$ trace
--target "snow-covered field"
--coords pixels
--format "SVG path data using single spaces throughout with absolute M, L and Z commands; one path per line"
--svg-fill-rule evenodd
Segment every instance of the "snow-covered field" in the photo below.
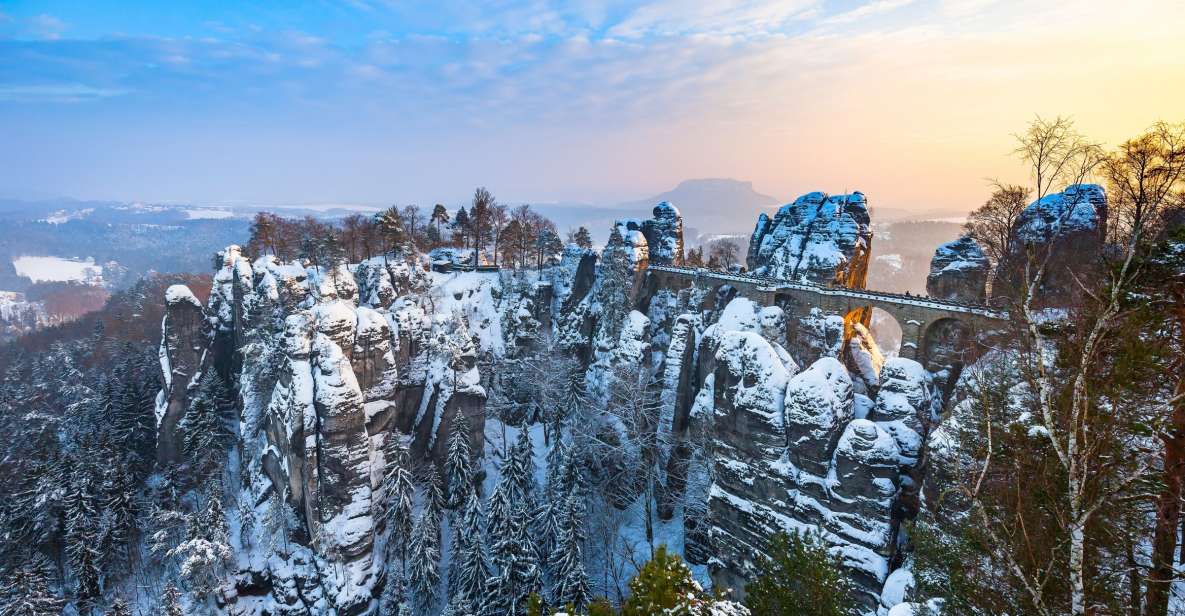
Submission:
M 231 210 L 217 209 L 188 209 L 184 210 L 187 219 L 191 220 L 214 219 L 225 219 L 234 217 L 235 213 Z
M 94 280 L 102 277 L 103 267 L 95 264 L 93 258 L 88 257 L 85 261 L 52 256 L 32 256 L 24 255 L 13 259 L 13 265 L 18 275 L 28 277 L 35 282 L 50 281 L 81 281 Z

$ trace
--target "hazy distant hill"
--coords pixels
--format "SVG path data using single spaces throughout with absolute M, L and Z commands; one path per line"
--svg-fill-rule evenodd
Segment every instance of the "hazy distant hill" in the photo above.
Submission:
M 685 225 L 711 234 L 751 233 L 759 212 L 768 210 L 782 203 L 777 198 L 754 191 L 752 182 L 725 178 L 721 179 L 696 179 L 683 181 L 674 189 L 646 199 L 620 204 L 621 209 L 637 209 L 647 215 L 655 203 L 669 201 L 678 207 L 683 216 Z

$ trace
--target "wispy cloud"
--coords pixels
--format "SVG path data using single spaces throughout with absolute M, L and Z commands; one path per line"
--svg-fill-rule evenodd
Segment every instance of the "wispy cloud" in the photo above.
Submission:
M 0 101 L 27 103 L 78 103 L 109 98 L 128 94 L 126 90 L 98 88 L 83 84 L 73 83 L 63 83 L 61 84 L 38 84 L 32 85 L 0 84 Z
M 60 38 L 67 28 L 66 23 L 60 19 L 51 15 L 45 14 L 39 14 L 29 19 L 29 26 L 32 32 L 38 37 L 50 40 L 55 40 Z
M 858 7 L 829 17 L 824 20 L 824 24 L 830 25 L 849 24 L 869 17 L 886 13 L 914 4 L 917 0 L 874 0 Z

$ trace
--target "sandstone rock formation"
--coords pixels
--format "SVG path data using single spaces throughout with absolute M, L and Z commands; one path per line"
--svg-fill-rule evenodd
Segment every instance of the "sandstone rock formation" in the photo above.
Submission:
M 164 387 L 157 399 L 156 409 L 158 425 L 157 456 L 161 463 L 176 463 L 179 459 L 181 442 L 178 425 L 188 407 L 190 388 L 196 386 L 200 373 L 207 341 L 205 320 L 202 305 L 185 285 L 173 285 L 166 290 L 166 311 L 162 326 L 162 337 L 159 352 Z
M 864 288 L 870 256 L 872 234 L 866 199 L 862 193 L 829 196 L 821 192 L 812 192 L 798 198 L 792 203 L 782 206 L 772 219 L 764 213 L 760 215 L 750 241 L 747 265 L 754 273 L 792 280 L 827 285 L 832 284 L 854 288 Z
M 684 257 L 683 219 L 678 209 L 669 202 L 663 201 L 655 206 L 652 213 L 653 217 L 642 222 L 641 230 L 650 247 L 650 258 L 652 263 L 656 265 L 682 265 Z
M 460 412 L 468 418 L 471 446 L 477 456 L 483 450 L 485 393 L 477 366 L 478 352 L 505 352 L 495 279 L 474 275 L 456 277 L 434 286 L 420 263 L 378 257 L 353 266 L 318 267 L 261 256 L 253 265 L 233 246 L 226 248 L 206 310 L 184 286 L 169 288 L 160 354 L 165 386 L 158 399 L 160 458 L 168 462 L 178 459 L 177 425 L 185 411 L 189 387 L 202 370 L 218 370 L 238 391 L 242 414 L 243 502 L 255 503 L 258 517 L 286 517 L 275 509 L 289 509 L 299 518 L 282 563 L 252 559 L 235 585 L 243 589 L 241 601 L 265 595 L 274 614 L 321 612 L 331 605 L 338 615 L 365 613 L 371 604 L 377 583 L 374 548 L 376 525 L 371 506 L 384 461 L 374 449 L 390 438 L 406 441 L 418 461 L 443 464 L 446 442 Z M 516 315 L 533 299 L 514 295 L 506 309 Z M 333 569 L 338 574 L 326 577 L 319 572 Z
M 991 264 L 978 243 L 970 235 L 965 235 L 955 240 L 941 245 L 936 250 L 931 262 L 926 284 L 927 295 L 938 299 L 975 304 L 984 304 L 986 299 L 986 286 Z
M 651 220 L 625 219 L 617 221 L 616 226 L 626 245 L 634 251 L 633 262 L 642 267 L 651 263 L 658 265 L 682 265 L 684 257 L 683 219 L 678 209 L 670 203 L 663 201 L 653 208 Z
M 1021 300 L 1026 286 L 1025 274 L 1026 264 L 1046 263 L 1045 275 L 1035 297 L 1038 306 L 1064 306 L 1075 302 L 1080 287 L 1074 282 L 1074 277 L 1089 277 L 1093 269 L 1098 267 L 1106 229 L 1107 200 L 1104 188 L 1095 184 L 1078 184 L 1066 187 L 1062 192 L 1050 194 L 1026 207 L 1020 214 L 1005 257 L 999 265 L 992 295 L 1002 303 Z

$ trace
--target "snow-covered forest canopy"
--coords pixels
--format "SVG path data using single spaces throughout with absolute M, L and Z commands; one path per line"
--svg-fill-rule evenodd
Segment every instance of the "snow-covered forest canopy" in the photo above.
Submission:
M 99 313 L 8 342 L 0 359 L 0 616 L 54 614 L 395 615 L 638 615 L 1185 614 L 1185 372 L 1185 126 L 1161 124 L 1114 148 L 1102 149 L 1059 120 L 1037 120 L 1018 136 L 1029 184 L 996 186 L 954 241 L 934 247 L 926 288 L 931 305 L 959 307 L 929 321 L 899 318 L 900 349 L 881 349 L 869 306 L 836 312 L 777 292 L 778 283 L 874 291 L 872 195 L 810 192 L 757 220 L 749 245 L 686 246 L 677 204 L 658 202 L 647 217 L 618 220 L 598 250 L 587 228 L 562 231 L 529 207 L 506 208 L 482 188 L 463 209 L 402 207 L 333 220 L 257 214 L 247 237 L 214 255 L 212 272 L 149 278 L 113 295 Z

